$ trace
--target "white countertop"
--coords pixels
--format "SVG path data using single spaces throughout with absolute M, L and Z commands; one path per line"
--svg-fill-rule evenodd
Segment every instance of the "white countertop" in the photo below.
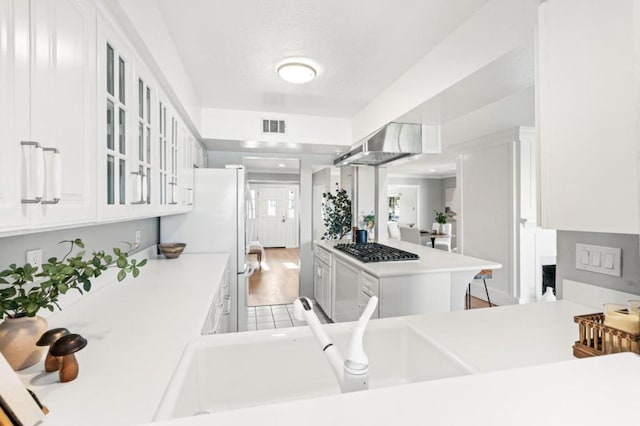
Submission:
M 80 368 L 78 379 L 68 383 L 58 383 L 58 373 L 44 373 L 43 361 L 19 373 L 23 381 L 51 411 L 44 420 L 44 425 L 119 425 L 141 423 L 150 421 L 187 343 L 199 336 L 228 260 L 228 254 L 191 254 L 172 260 L 150 260 L 136 279 L 128 278 L 122 282 L 113 282 L 87 295 L 79 302 L 67 307 L 48 318 L 49 328 L 64 327 L 88 339 L 88 346 L 76 354 Z
M 592 308 L 566 301 L 551 302 L 377 320 L 382 321 L 405 321 L 415 327 L 434 344 L 454 357 L 475 373 L 468 376 L 375 389 L 369 391 L 320 397 L 172 420 L 162 424 L 183 425 L 297 425 L 356 424 L 376 425 L 403 424 L 447 424 L 535 425 L 550 421 L 554 424 L 586 424 L 621 423 L 630 419 L 628 410 L 615 410 L 616 406 L 636 406 L 636 384 L 631 378 L 640 373 L 640 357 L 628 354 L 581 360 L 573 360 L 571 346 L 578 333 L 572 316 L 593 312 Z M 183 255 L 179 260 L 152 260 L 138 279 L 109 284 L 49 318 L 50 327 L 64 326 L 87 337 L 90 343 L 78 356 L 80 375 L 74 382 L 58 384 L 57 373 L 42 374 L 42 362 L 22 372 L 21 377 L 51 410 L 44 425 L 121 425 L 148 423 L 155 412 L 186 344 L 198 337 L 227 260 L 227 255 Z M 233 340 L 250 342 L 272 330 L 235 334 Z M 594 410 L 589 397 L 601 407 L 614 408 Z M 325 327 L 344 327 L 345 323 Z
M 176 426 L 192 426 L 211 425 L 222 426 L 257 425 L 266 426 L 277 425 L 306 426 L 347 425 L 386 426 L 393 425 L 445 425 L 449 426 L 488 425 L 494 426 L 585 425 L 601 426 L 608 425 L 637 424 L 637 383 L 633 378 L 640 377 L 640 356 L 627 353 L 543 365 L 513 370 L 508 370 L 405 385 L 243 409 L 158 423 Z
M 572 345 L 577 337 L 577 326 L 573 321 L 573 316 L 592 312 L 593 308 L 563 300 L 550 302 L 377 320 L 376 322 L 405 321 L 418 328 L 434 344 L 456 358 L 475 374 L 446 379 L 294 401 L 178 419 L 161 423 L 175 426 L 224 425 L 247 425 L 258 422 L 262 425 L 336 425 L 359 424 L 371 425 L 412 424 L 465 425 L 470 424 L 507 425 L 572 424 L 602 425 L 605 419 L 616 419 L 611 424 L 620 424 L 630 416 L 622 410 L 592 410 L 588 398 L 597 398 L 598 407 L 618 407 L 636 403 L 636 385 L 628 378 L 640 373 L 640 357 L 628 354 L 579 360 L 572 357 Z M 329 335 L 332 327 L 346 327 L 342 324 L 327 325 Z M 606 412 L 616 411 L 610 418 Z M 608 392 L 596 392 L 605 388 Z
M 454 355 L 475 372 L 484 372 L 523 367 L 574 359 L 571 346 L 578 338 L 578 327 L 573 320 L 574 316 L 596 312 L 593 308 L 565 300 L 555 302 L 544 302 L 516 305 L 510 305 L 484 309 L 477 309 L 408 317 L 409 322 L 423 330 L 436 343 Z
M 388 262 L 366 263 L 360 262 L 356 258 L 334 248 L 335 244 L 350 242 L 342 240 L 316 240 L 315 244 L 328 250 L 340 258 L 358 266 L 359 268 L 376 277 L 415 275 L 429 273 L 472 271 L 478 272 L 483 269 L 500 269 L 503 265 L 493 261 L 466 256 L 411 243 L 394 240 L 387 241 L 381 244 L 393 247 L 419 255 L 421 260 Z

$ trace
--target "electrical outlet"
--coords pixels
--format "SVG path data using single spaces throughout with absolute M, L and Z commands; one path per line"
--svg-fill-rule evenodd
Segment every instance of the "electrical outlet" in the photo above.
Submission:
M 136 230 L 135 235 L 135 244 L 137 245 L 141 243 L 141 232 L 140 230 Z
M 30 250 L 26 251 L 26 262 L 30 264 L 35 268 L 38 268 L 38 270 L 41 270 L 42 264 L 43 254 L 42 249 L 32 249 L 34 250 Z

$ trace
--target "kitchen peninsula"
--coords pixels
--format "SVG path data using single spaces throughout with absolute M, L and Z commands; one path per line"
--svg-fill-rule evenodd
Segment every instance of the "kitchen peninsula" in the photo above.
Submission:
M 380 300 L 378 309 L 374 314 L 374 318 L 379 318 L 460 310 L 464 309 L 464 296 L 468 284 L 481 269 L 499 269 L 503 266 L 496 262 L 461 255 L 401 241 L 387 241 L 383 245 L 418 255 L 420 260 L 385 261 L 365 263 L 346 253 L 337 249 L 336 245 L 346 242 L 339 240 L 321 240 L 314 243 L 315 263 L 314 286 L 316 299 L 327 315 L 336 322 L 357 320 L 369 297 L 376 295 Z

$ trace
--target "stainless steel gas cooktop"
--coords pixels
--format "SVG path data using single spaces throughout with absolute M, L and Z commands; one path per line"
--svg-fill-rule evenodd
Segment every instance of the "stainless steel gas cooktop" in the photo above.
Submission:
M 379 262 L 397 261 L 418 260 L 421 258 L 416 254 L 412 253 L 395 248 L 376 243 L 354 244 L 356 243 L 340 243 L 333 247 L 352 256 L 364 263 Z

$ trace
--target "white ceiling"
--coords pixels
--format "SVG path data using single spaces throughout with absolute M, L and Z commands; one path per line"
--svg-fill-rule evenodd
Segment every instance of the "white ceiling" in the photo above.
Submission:
M 350 118 L 433 48 L 452 31 L 484 5 L 488 0 L 407 0 L 385 1 L 355 0 L 241 0 L 192 0 L 186 1 L 156 0 L 169 30 L 204 107 L 308 114 Z M 308 57 L 318 64 L 319 77 L 311 83 L 299 85 L 284 82 L 276 75 L 275 66 L 286 57 Z
M 247 156 L 242 158 L 242 162 L 247 172 L 252 173 L 267 173 L 290 174 L 299 174 L 300 166 L 300 160 L 293 158 L 276 158 L 254 157 Z

